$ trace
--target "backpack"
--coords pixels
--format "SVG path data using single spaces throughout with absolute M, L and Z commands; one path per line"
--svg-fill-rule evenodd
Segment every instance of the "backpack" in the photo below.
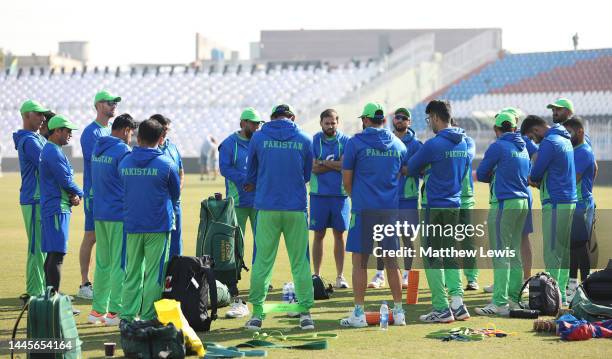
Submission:
M 321 277 L 316 275 L 312 275 L 313 284 L 314 298 L 316 300 L 323 300 L 330 299 L 331 295 L 334 291 L 332 285 L 330 284 Z
M 155 319 L 147 321 L 134 321 L 132 322 L 122 321 L 120 325 L 121 345 L 125 357 L 129 358 L 150 359 L 163 357 L 166 358 L 185 358 L 186 354 L 183 332 L 179 330 L 171 323 L 164 325 Z
M 244 251 L 244 243 L 242 231 L 238 225 L 234 207 L 233 198 L 229 197 L 223 200 L 219 194 L 217 197 L 211 197 L 201 202 L 200 220 L 197 239 L 196 250 L 196 256 L 208 255 L 213 259 L 215 264 L 214 268 L 215 278 L 229 287 L 234 286 L 241 278 L 241 270 L 244 269 L 248 271 L 243 259 Z
M 65 341 L 67 351 L 63 352 L 49 353 L 42 353 L 28 352 L 28 358 L 35 358 L 72 359 L 81 358 L 81 341 L 79 337 L 71 303 L 70 297 L 56 292 L 50 285 L 46 290 L 44 295 L 32 297 L 25 305 L 18 317 L 13 329 L 12 336 L 14 341 L 18 325 L 26 309 L 28 310 L 27 323 L 27 339 L 53 339 Z M 11 359 L 13 356 L 13 351 L 11 351 Z
M 524 309 L 538 310 L 541 315 L 545 315 L 556 316 L 562 304 L 562 299 L 559 287 L 556 281 L 549 273 L 544 272 L 540 272 L 526 280 L 521 289 L 520 294 L 529 285 L 529 299 L 527 308 L 521 304 L 521 298 L 519 298 L 519 305 Z
M 612 319 L 612 260 L 610 261 L 607 268 L 593 273 L 588 276 L 578 288 L 570 306 L 577 318 L 586 320 L 592 322 Z
M 176 256 L 171 259 L 166 272 L 166 277 L 164 290 L 162 296 L 163 298 L 174 299 L 180 302 L 182 311 L 190 326 L 196 331 L 209 331 L 212 320 L 216 320 L 217 316 L 217 296 L 215 276 L 211 268 L 213 263 L 209 256 L 196 257 Z M 209 316 L 208 309 L 212 310 Z M 209 300 L 209 291 L 210 293 L 210 303 Z

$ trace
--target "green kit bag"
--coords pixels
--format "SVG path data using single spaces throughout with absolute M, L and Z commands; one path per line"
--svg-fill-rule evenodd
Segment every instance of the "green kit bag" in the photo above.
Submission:
M 233 198 L 221 199 L 219 195 L 215 197 L 211 196 L 201 202 L 200 220 L 197 239 L 196 250 L 196 256 L 208 255 L 213 259 L 214 263 L 213 269 L 216 279 L 228 286 L 234 285 L 241 279 L 241 269 L 248 270 L 244 262 L 244 243 L 243 234 L 237 222 L 234 206 Z

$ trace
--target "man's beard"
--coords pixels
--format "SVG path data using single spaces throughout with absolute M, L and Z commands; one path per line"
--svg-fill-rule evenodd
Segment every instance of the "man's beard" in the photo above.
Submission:
M 408 126 L 404 126 L 401 130 L 396 124 L 393 124 L 393 126 L 396 132 L 403 132 L 407 131 Z
M 328 137 L 332 137 L 336 135 L 336 130 L 330 129 L 329 130 L 325 130 L 323 131 L 326 136 Z

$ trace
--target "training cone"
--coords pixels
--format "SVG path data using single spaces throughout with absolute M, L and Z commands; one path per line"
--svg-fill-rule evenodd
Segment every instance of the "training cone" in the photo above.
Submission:
M 378 312 L 365 312 L 366 320 L 367 324 L 370 325 L 378 325 L 380 322 L 380 313 Z M 393 318 L 392 311 L 389 311 L 389 324 L 393 324 Z
M 418 298 L 419 276 L 419 271 L 414 270 L 410 270 L 408 274 L 408 284 L 406 298 L 406 304 L 418 304 Z

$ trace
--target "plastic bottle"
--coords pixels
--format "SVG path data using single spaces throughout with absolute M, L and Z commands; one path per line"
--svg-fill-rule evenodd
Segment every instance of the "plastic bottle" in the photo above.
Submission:
M 283 286 L 282 293 L 282 301 L 286 303 L 288 303 L 290 302 L 289 283 L 285 283 Z
M 380 318 L 379 323 L 381 331 L 382 330 L 387 330 L 388 328 L 389 314 L 389 309 L 386 301 L 383 301 L 383 302 L 380 308 Z

